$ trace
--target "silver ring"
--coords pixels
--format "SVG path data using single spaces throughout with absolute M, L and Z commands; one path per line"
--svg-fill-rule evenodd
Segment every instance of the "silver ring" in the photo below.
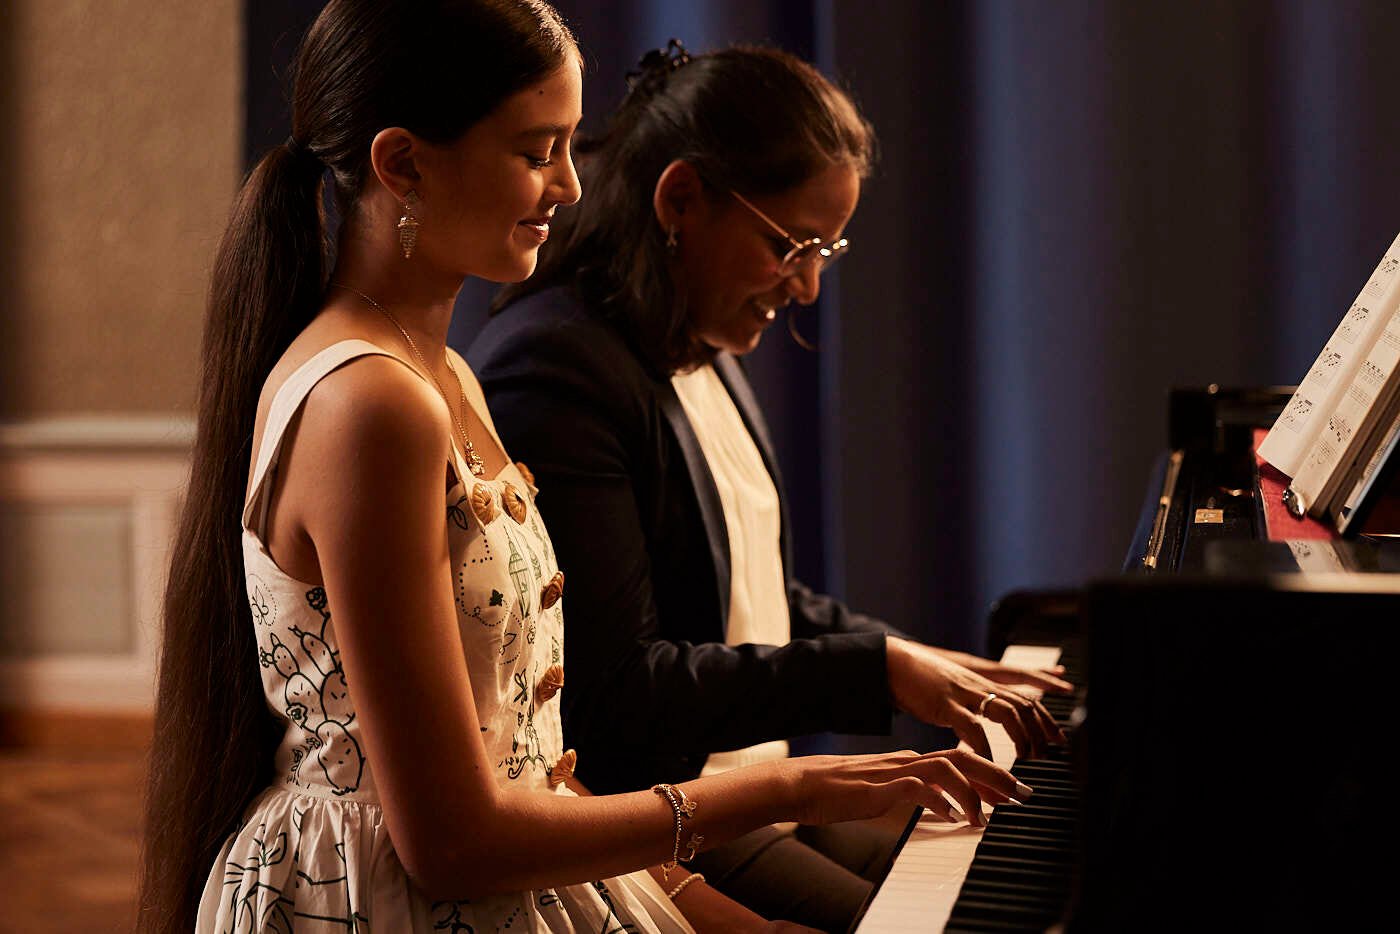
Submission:
M 996 693 L 988 693 L 982 700 L 978 708 L 977 713 L 977 717 L 984 717 L 986 708 L 989 703 L 997 698 Z

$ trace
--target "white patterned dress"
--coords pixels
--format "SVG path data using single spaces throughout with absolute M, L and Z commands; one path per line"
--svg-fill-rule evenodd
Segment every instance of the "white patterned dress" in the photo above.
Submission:
M 338 650 L 332 607 L 323 588 L 288 577 L 274 562 L 263 543 L 272 473 L 286 427 L 318 380 L 352 359 L 371 354 L 395 356 L 365 341 L 350 340 L 323 349 L 288 378 L 271 404 L 244 514 L 242 538 L 247 586 L 266 700 L 287 729 L 275 756 L 275 783 L 256 798 L 214 864 L 203 894 L 197 928 L 200 932 L 448 932 L 452 934 L 547 931 L 670 932 L 691 930 L 655 883 L 644 871 L 584 884 L 463 901 L 429 902 L 407 878 L 389 835 Z M 542 681 L 563 660 L 562 579 L 526 473 L 510 464 L 493 480 L 473 478 L 454 455 L 456 483 L 444 502 L 452 561 L 456 614 L 486 748 L 501 784 L 560 796 L 571 794 L 548 775 L 563 753 L 559 694 Z M 468 379 L 470 400 L 494 437 L 478 385 Z M 423 769 L 432 769 L 431 749 L 424 749 Z

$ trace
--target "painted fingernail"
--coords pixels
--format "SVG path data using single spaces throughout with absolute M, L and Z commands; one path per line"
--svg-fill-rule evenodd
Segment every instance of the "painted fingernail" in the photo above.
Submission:
M 1016 797 L 1023 800 L 1033 794 L 1033 789 L 1025 784 L 1018 781 L 1015 786 Z

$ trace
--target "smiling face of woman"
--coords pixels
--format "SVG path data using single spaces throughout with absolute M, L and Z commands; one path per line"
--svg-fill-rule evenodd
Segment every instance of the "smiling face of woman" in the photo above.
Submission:
M 815 302 L 820 291 L 819 271 L 809 267 L 787 278 L 779 274 L 782 259 L 793 245 L 728 192 L 708 192 L 677 220 L 676 286 L 685 303 L 693 334 L 710 347 L 740 356 L 756 348 L 764 330 L 776 320 L 776 312 L 791 301 L 806 305 Z M 819 236 L 825 244 L 838 241 L 857 205 L 861 181 L 854 167 L 834 163 L 800 184 L 780 194 L 746 196 L 750 202 L 798 241 Z
M 472 275 L 499 282 L 521 281 L 533 272 L 539 248 L 549 237 L 549 222 L 557 205 L 575 203 L 582 193 L 570 153 L 571 138 L 581 118 L 582 84 L 579 62 L 571 60 L 547 78 L 510 96 L 458 139 L 447 145 L 422 144 L 413 157 L 422 180 L 417 189 L 421 199 L 419 247 L 426 261 L 460 276 Z

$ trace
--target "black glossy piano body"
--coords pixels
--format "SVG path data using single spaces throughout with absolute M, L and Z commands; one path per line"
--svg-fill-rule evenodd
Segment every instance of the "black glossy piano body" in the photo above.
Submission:
M 967 877 L 994 881 L 964 886 L 946 931 L 1041 930 L 1060 925 L 1071 931 L 1215 930 L 1365 930 L 1390 926 L 1392 891 L 1400 888 L 1388 753 L 1399 717 L 1400 558 L 1392 544 L 1371 540 L 1337 544 L 1356 573 L 1304 574 L 1287 543 L 1265 541 L 1252 440 L 1254 427 L 1270 425 L 1288 390 L 1209 390 L 1173 392 L 1169 435 L 1172 449 L 1183 453 L 1181 470 L 1170 490 L 1162 490 L 1168 460 L 1159 465 L 1123 574 L 1069 593 L 1015 594 L 1003 601 L 991 618 L 989 654 L 996 658 L 1008 643 L 1057 644 L 1083 663 L 1073 746 L 1052 774 L 1057 794 L 1066 775 L 1077 792 L 1074 828 L 1039 865 L 1029 860 L 1024 875 L 982 873 L 983 849 L 1002 854 L 995 815 Z M 1159 553 L 1155 569 L 1143 565 L 1149 545 Z M 1164 524 L 1157 516 L 1164 492 L 1171 497 Z M 1017 766 L 1030 784 L 1038 763 Z

